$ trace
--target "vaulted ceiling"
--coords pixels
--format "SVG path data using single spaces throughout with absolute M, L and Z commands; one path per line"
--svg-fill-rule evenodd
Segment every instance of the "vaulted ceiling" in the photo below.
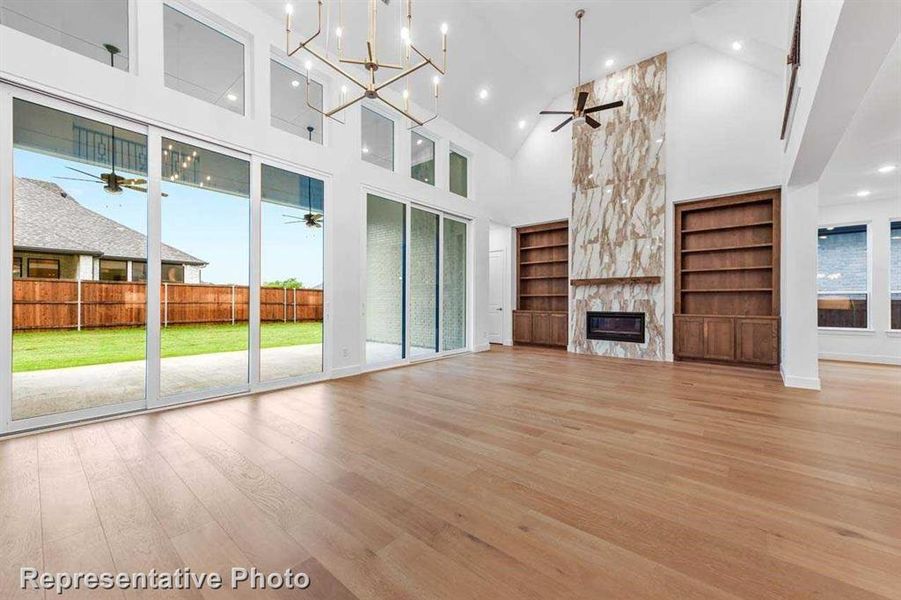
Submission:
M 414 42 L 436 56 L 440 48 L 439 26 L 446 22 L 449 26 L 449 71 L 442 83 L 441 116 L 506 155 L 513 156 L 533 126 L 553 126 L 536 115 L 577 83 L 576 9 L 587 9 L 583 25 L 583 80 L 590 80 L 647 57 L 694 42 L 702 43 L 781 76 L 793 0 L 524 0 L 413 0 Z M 386 59 L 399 53 L 402 0 L 379 1 L 379 44 Z M 366 30 L 367 1 L 344 0 L 345 53 L 361 53 Z M 310 0 L 294 0 L 297 31 L 312 31 L 315 26 L 315 4 Z M 430 107 L 430 73 L 422 73 L 411 87 L 413 100 Z M 284 18 L 284 0 L 253 0 L 281 23 Z M 330 31 L 337 25 L 337 0 L 330 2 Z M 740 52 L 731 49 L 734 41 L 743 43 Z M 483 88 L 489 93 L 484 100 L 478 96 Z M 327 42 L 334 48 L 334 37 Z

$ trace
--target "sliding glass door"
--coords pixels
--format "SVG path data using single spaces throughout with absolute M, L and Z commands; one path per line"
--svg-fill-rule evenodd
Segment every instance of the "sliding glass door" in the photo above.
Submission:
M 414 360 L 467 348 L 467 262 L 468 252 L 467 223 L 430 209 L 380 197 L 369 194 L 366 201 L 366 294 L 365 311 L 366 329 L 365 348 L 366 364 L 373 365 L 398 363 L 406 359 Z
M 367 252 L 366 273 L 367 287 L 366 300 L 365 359 L 368 364 L 388 363 L 401 360 L 406 357 L 405 333 L 406 297 L 405 265 L 406 261 L 406 206 L 402 203 L 369 194 L 366 203 L 366 234 Z
M 269 381 L 297 377 L 321 372 L 323 367 L 323 269 L 324 181 L 263 164 L 262 170 L 261 237 L 260 344 L 260 381 Z
M 139 275 L 147 257 L 147 136 L 133 124 L 94 119 L 14 97 L 13 102 L 13 165 L 12 374 L 11 421 L 31 420 L 36 425 L 103 414 L 110 411 L 143 406 L 145 395 L 146 286 Z
M 161 345 L 160 395 L 171 400 L 247 388 L 248 383 L 249 313 L 249 266 L 250 200 L 249 163 L 245 160 L 186 142 L 162 138 L 161 257 Z

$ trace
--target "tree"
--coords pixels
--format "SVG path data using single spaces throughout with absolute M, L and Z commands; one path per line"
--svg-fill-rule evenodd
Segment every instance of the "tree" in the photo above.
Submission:
M 277 280 L 269 282 L 265 282 L 263 285 L 265 287 L 273 287 L 280 288 L 299 289 L 304 288 L 303 283 L 297 279 L 292 277 L 284 280 Z

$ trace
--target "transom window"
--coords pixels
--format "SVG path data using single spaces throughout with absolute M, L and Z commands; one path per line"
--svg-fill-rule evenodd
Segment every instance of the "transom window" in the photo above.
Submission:
M 303 75 L 275 60 L 270 60 L 271 125 L 282 130 L 322 144 L 323 116 L 314 109 L 322 110 L 323 102 L 323 88 L 321 84 L 310 80 L 309 91 L 309 102 L 315 109 L 307 105 L 307 78 Z
M 457 152 L 451 151 L 449 155 L 449 189 L 451 192 L 464 197 L 468 197 L 468 158 Z
M 411 177 L 415 179 L 431 185 L 435 185 L 435 142 L 428 138 L 416 132 L 411 132 Z
M 362 133 L 361 138 L 361 158 L 365 161 L 390 170 L 394 170 L 394 124 L 393 120 L 363 106 L 361 112 Z

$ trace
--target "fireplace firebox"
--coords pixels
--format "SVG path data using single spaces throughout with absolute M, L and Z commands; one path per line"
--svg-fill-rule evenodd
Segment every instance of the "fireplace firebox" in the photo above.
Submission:
M 587 338 L 593 340 L 600 340 L 645 343 L 645 314 L 637 312 L 595 312 L 589 311 L 586 318 Z

